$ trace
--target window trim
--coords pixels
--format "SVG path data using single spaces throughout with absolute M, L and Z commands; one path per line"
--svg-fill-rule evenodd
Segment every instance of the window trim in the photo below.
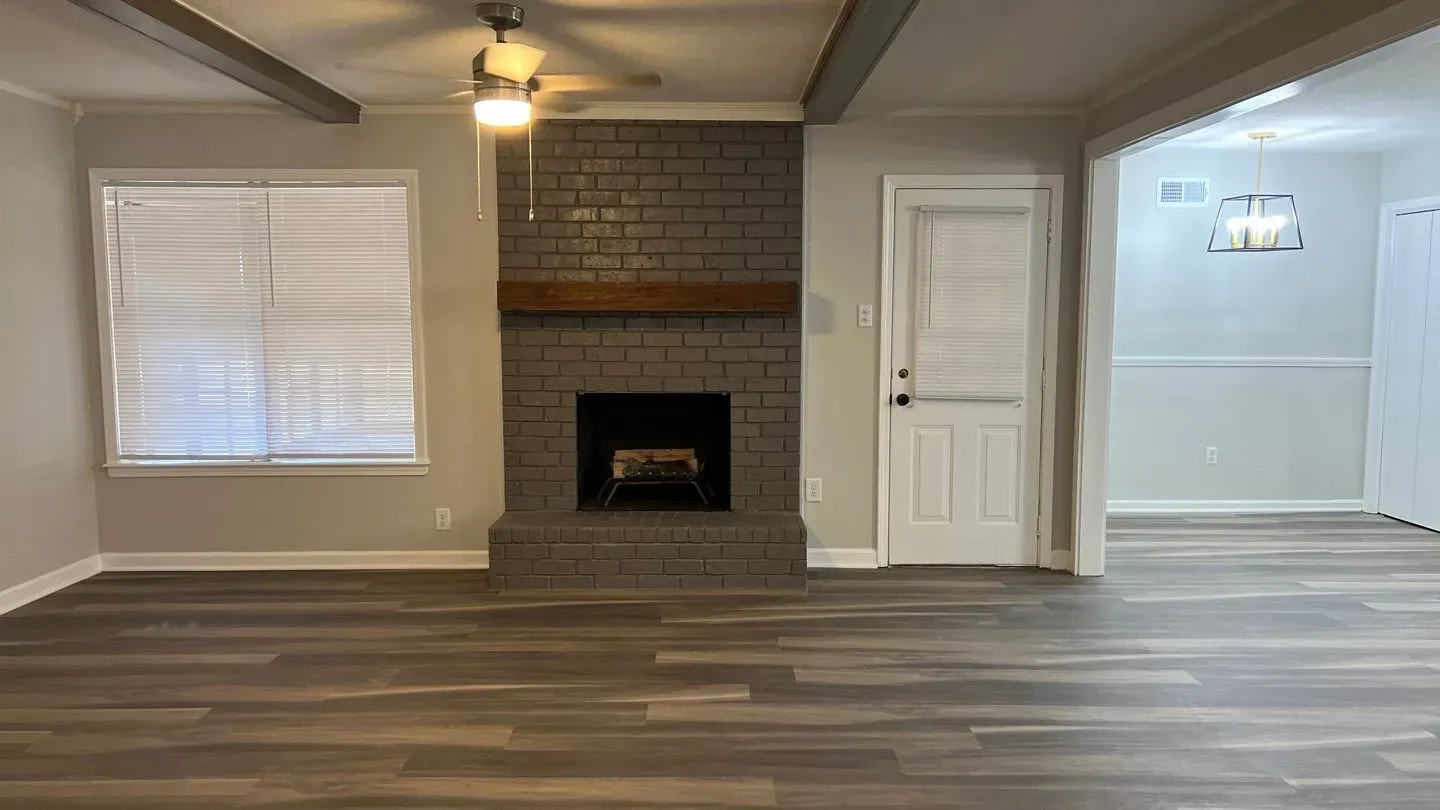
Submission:
M 101 366 L 102 409 L 105 439 L 105 471 L 111 477 L 260 476 L 414 476 L 427 474 L 430 464 L 428 455 L 424 361 L 418 171 L 411 169 L 133 169 L 96 168 L 89 171 L 91 234 Z M 406 188 L 410 254 L 410 267 L 413 394 L 415 426 L 415 459 L 255 461 L 124 461 L 119 458 L 114 363 L 114 339 L 110 308 L 110 281 L 105 230 L 104 187 L 107 182 L 308 182 L 401 183 Z

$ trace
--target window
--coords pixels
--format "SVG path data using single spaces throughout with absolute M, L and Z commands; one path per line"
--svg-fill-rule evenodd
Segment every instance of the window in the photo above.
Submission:
M 417 428 L 415 331 L 412 307 L 413 262 L 408 181 L 164 181 L 112 179 L 99 182 L 99 233 L 103 230 L 102 333 L 107 342 L 107 418 L 110 471 L 121 475 L 155 470 L 253 473 L 424 471 L 422 434 Z

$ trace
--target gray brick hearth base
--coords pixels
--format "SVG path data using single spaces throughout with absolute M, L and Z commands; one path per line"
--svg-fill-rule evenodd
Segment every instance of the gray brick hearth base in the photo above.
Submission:
M 490 581 L 497 590 L 551 589 L 555 590 L 708 589 L 780 589 L 803 590 L 806 586 L 806 529 L 798 513 L 533 511 L 505 513 L 490 529 Z

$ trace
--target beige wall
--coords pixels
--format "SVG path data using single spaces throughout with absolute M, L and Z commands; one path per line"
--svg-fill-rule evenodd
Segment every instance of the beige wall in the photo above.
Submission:
M 484 548 L 486 526 L 502 511 L 498 341 L 494 308 L 495 248 L 493 228 L 473 222 L 474 177 L 468 170 L 474 134 L 465 118 L 374 116 L 358 127 L 323 127 L 281 116 L 195 115 L 109 115 L 84 118 L 76 134 L 80 172 L 96 167 L 416 168 L 420 171 L 424 330 L 432 470 L 423 478 L 244 478 L 114 479 L 98 475 L 102 549 L 107 552 L 344 550 Z M 825 501 L 805 505 L 815 547 L 874 548 L 877 331 L 855 327 L 855 306 L 878 301 L 881 178 L 885 174 L 1065 174 L 1067 183 L 1061 367 L 1056 378 L 1060 408 L 1054 545 L 1064 548 L 1068 534 L 1076 279 L 1078 262 L 1081 126 L 1071 118 L 915 117 L 871 120 L 809 129 L 807 211 L 810 261 L 805 392 L 805 475 L 825 478 Z M 432 531 L 432 508 L 452 507 L 456 529 L 447 535 Z M 100 418 L 96 361 L 89 372 L 95 420 Z M 93 285 L 86 253 L 85 284 Z
M 70 112 L 0 92 L 0 382 L 0 528 L 0 591 L 97 553 L 97 530 L 90 419 L 85 381 L 87 317 L 77 257 L 72 125 Z
M 824 478 L 824 502 L 804 504 L 813 548 L 860 549 L 876 547 L 876 475 L 879 330 L 856 327 L 856 307 L 879 302 L 882 176 L 889 174 L 1065 174 L 1066 184 L 1060 338 L 1062 364 L 1055 376 L 1059 432 L 1055 469 L 1057 498 L 1052 546 L 1068 548 L 1074 409 L 1074 356 L 1078 303 L 1081 125 L 1075 118 L 1025 117 L 881 117 L 808 129 L 807 245 L 808 249 L 807 348 L 804 385 L 804 476 Z
M 84 117 L 76 131 L 76 157 L 82 185 L 88 168 L 362 168 L 418 169 L 423 323 L 430 474 L 420 477 L 111 478 L 96 474 L 103 552 L 305 551 L 485 549 L 487 527 L 503 511 L 499 344 L 495 306 L 496 244 L 493 220 L 477 224 L 473 122 L 462 116 L 374 116 L 357 126 L 323 126 L 282 115 L 101 115 Z M 88 373 L 92 419 L 100 423 L 98 359 L 92 359 Z M 447 533 L 433 531 L 433 508 L 451 507 L 454 530 Z M 93 291 L 92 257 L 87 244 L 83 259 L 85 285 Z M 95 346 L 93 292 L 86 314 Z M 89 234 L 87 203 L 82 234 Z M 485 184 L 493 196 L 493 173 Z

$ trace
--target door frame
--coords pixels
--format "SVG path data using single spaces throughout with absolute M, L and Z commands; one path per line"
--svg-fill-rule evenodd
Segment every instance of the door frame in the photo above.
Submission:
M 1383 437 L 1384 408 L 1386 397 L 1388 334 L 1391 311 L 1392 251 L 1395 221 L 1400 216 L 1428 211 L 1440 211 L 1440 195 L 1386 203 L 1381 206 L 1376 265 L 1370 383 L 1362 504 L 1362 512 L 1379 514 L 1380 463 Z
M 1059 357 L 1059 289 L 1062 268 L 1064 175 L 1043 175 L 883 175 L 882 180 L 880 308 L 876 321 L 880 349 L 876 368 L 878 425 L 877 482 L 877 565 L 883 568 L 889 565 L 890 540 L 889 531 L 891 420 L 889 397 L 893 342 L 891 329 L 893 305 L 895 213 L 894 208 L 898 192 L 905 190 L 1042 190 L 1050 192 L 1050 235 L 1046 271 L 1042 343 L 1040 449 L 1036 550 L 1037 567 L 1048 569 L 1056 566 L 1052 539 L 1054 489 L 1055 407 L 1053 376 Z

